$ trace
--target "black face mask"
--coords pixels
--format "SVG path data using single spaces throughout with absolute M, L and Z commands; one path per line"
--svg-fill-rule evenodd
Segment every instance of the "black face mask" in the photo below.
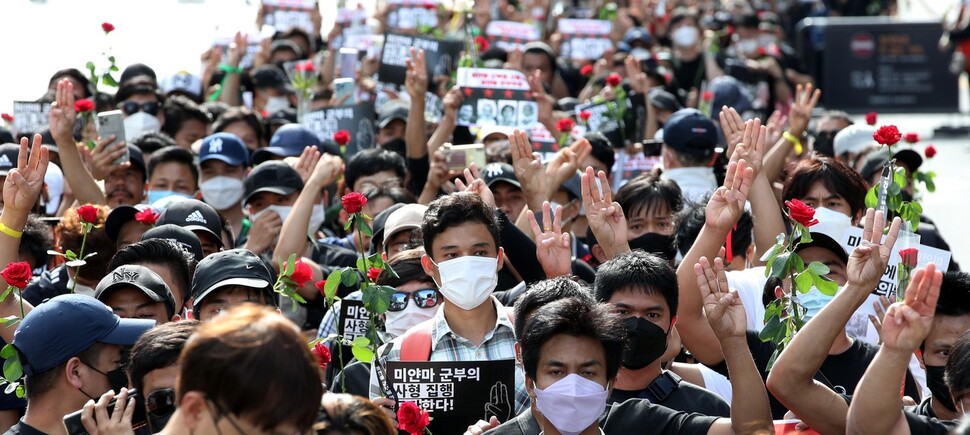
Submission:
M 649 365 L 662 356 L 667 347 L 667 333 L 659 326 L 641 317 L 630 317 L 623 320 L 628 333 L 628 345 L 623 355 L 622 366 L 632 370 L 639 370 Z
M 814 146 L 814 150 L 820 154 L 831 157 L 834 157 L 834 137 L 837 132 L 832 132 L 820 131 L 815 134 Z
M 935 366 L 925 365 L 926 372 L 927 386 L 931 391 L 934 401 L 938 401 L 942 406 L 951 411 L 956 412 L 955 406 L 952 400 L 949 389 L 945 382 L 945 366 Z
M 383 144 L 381 144 L 381 148 L 397 153 L 403 156 L 406 156 L 406 144 L 405 140 L 397 138 L 398 139 L 393 139 Z
M 669 261 L 674 259 L 678 250 L 675 245 L 673 236 L 669 236 L 656 233 L 647 233 L 629 241 L 630 249 L 639 249 L 659 256 Z
M 123 367 L 120 366 L 113 370 L 106 372 L 102 372 L 96 368 L 82 361 L 82 363 L 86 365 L 94 371 L 107 377 L 111 390 L 117 393 L 123 388 L 128 387 L 128 378 Z M 99 397 L 93 397 L 84 391 L 79 389 L 80 391 L 91 399 L 97 401 Z

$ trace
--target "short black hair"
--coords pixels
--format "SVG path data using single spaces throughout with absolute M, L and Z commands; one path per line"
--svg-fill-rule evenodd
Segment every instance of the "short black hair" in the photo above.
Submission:
M 193 255 L 182 249 L 172 241 L 165 239 L 150 239 L 131 244 L 121 249 L 113 256 L 108 264 L 108 270 L 113 270 L 120 266 L 129 264 L 142 265 L 148 264 L 164 266 L 169 269 L 183 291 L 182 300 L 176 300 L 176 304 L 179 309 L 184 306 L 186 299 L 191 291 L 192 278 L 195 271 L 196 263 Z
M 963 334 L 954 344 L 950 350 L 949 356 L 945 365 L 945 381 L 951 393 L 955 395 L 967 392 L 970 387 L 970 331 Z M 959 400 L 958 396 L 953 398 Z
M 266 126 L 263 121 L 262 117 L 249 108 L 243 107 L 232 107 L 217 117 L 212 126 L 213 133 L 223 132 L 226 126 L 238 122 L 244 122 L 255 132 L 259 143 L 264 143 L 268 136 Z
M 422 249 L 412 249 L 400 253 L 391 258 L 387 263 L 392 269 L 394 273 L 382 272 L 376 281 L 377 285 L 384 285 L 392 287 L 397 287 L 412 282 L 419 282 L 427 284 L 437 288 L 432 277 L 425 272 L 421 263 L 421 258 L 424 253 Z
M 816 182 L 821 182 L 826 189 L 846 200 L 851 209 L 852 217 L 860 216 L 865 209 L 865 197 L 868 191 L 867 183 L 859 173 L 839 160 L 830 157 L 813 154 L 808 158 L 800 161 L 791 171 L 785 183 L 782 196 L 784 200 L 799 199 L 805 197 Z
M 678 250 L 682 255 L 686 254 L 695 241 L 705 223 L 706 213 L 706 203 L 710 200 L 708 195 L 703 200 L 696 202 L 688 201 L 676 218 L 676 230 L 675 237 Z M 731 232 L 731 255 L 745 257 L 748 248 L 753 242 L 753 220 L 751 214 L 748 210 L 744 210 L 735 225 Z
M 696 9 L 683 7 L 677 7 L 672 12 L 670 20 L 668 24 L 668 29 L 673 26 L 686 19 L 694 19 L 695 23 L 699 24 L 699 16 Z
M 536 282 L 530 286 L 527 292 L 517 299 L 514 306 L 514 330 L 515 336 L 520 338 L 523 336 L 526 323 L 531 318 L 534 311 L 541 307 L 559 300 L 570 298 L 579 298 L 591 303 L 595 303 L 589 288 L 566 277 L 557 277 Z
M 614 379 L 618 372 L 626 344 L 627 335 L 622 323 L 617 315 L 611 312 L 607 305 L 588 301 L 581 298 L 567 298 L 549 304 L 539 308 L 527 323 L 520 344 L 524 369 L 529 378 L 535 379 L 543 345 L 554 337 L 562 334 L 593 339 L 602 345 L 606 364 L 606 376 L 608 380 Z
M 362 192 L 369 202 L 382 198 L 390 198 L 394 204 L 408 204 L 417 203 L 413 193 L 405 188 L 397 186 L 392 187 L 374 186 L 366 186 Z
M 218 119 L 221 116 L 233 107 L 223 102 L 219 101 L 207 101 L 200 104 L 199 106 L 202 111 L 208 114 L 209 118 L 214 121 Z
M 615 152 L 608 138 L 600 132 L 589 132 L 583 136 L 591 144 L 591 156 L 603 163 L 606 167 L 605 175 L 610 176 L 615 160 Z
M 676 215 L 683 207 L 683 197 L 680 187 L 672 180 L 662 179 L 658 171 L 653 171 L 642 174 L 631 180 L 619 189 L 614 197 L 615 201 L 620 204 L 625 216 L 630 219 L 642 210 L 651 210 L 661 205 L 666 207 L 669 213 Z M 602 187 L 608 189 L 609 185 Z
M 953 317 L 970 315 L 970 273 L 959 271 L 950 271 L 944 273 L 938 301 L 936 306 L 935 313 L 938 316 L 951 316 Z
M 637 250 L 622 253 L 600 265 L 597 271 L 593 287 L 596 299 L 601 302 L 608 302 L 617 291 L 625 291 L 638 290 L 648 294 L 660 294 L 665 300 L 672 316 L 677 314 L 679 300 L 678 285 L 676 272 L 667 260 L 653 254 Z
M 175 146 L 170 146 L 158 150 L 152 155 L 149 161 L 147 170 L 149 179 L 154 170 L 159 164 L 173 162 L 182 164 L 188 167 L 193 177 L 195 185 L 198 187 L 200 171 L 194 154 L 188 149 Z
M 129 353 L 128 372 L 131 387 L 137 389 L 146 395 L 151 393 L 144 390 L 144 376 L 153 371 L 175 365 L 185 344 L 201 323 L 195 320 L 185 320 L 183 321 L 166 323 L 152 328 L 144 333 L 136 342 Z
M 26 222 L 18 249 L 18 254 L 29 257 L 32 261 L 31 267 L 34 268 L 46 266 L 50 255 L 46 252 L 54 246 L 52 229 L 48 224 L 41 220 L 39 216 L 35 214 L 30 214 Z
M 145 154 L 152 154 L 163 148 L 169 147 L 173 147 L 177 145 L 172 137 L 164 133 L 156 132 L 149 132 L 139 136 L 131 141 L 131 144 L 135 146 Z M 147 174 L 145 174 L 146 178 L 147 180 Z
M 500 228 L 495 210 L 490 208 L 477 194 L 469 192 L 458 192 L 440 197 L 431 203 L 424 215 L 422 226 L 423 241 L 426 253 L 433 258 L 432 246 L 435 238 L 447 229 L 471 222 L 484 224 L 492 236 L 497 249 L 501 246 L 499 232 Z
M 195 120 L 200 122 L 207 127 L 212 121 L 209 117 L 208 113 L 204 112 L 196 103 L 187 97 L 180 95 L 176 95 L 167 99 L 162 107 L 165 114 L 165 123 L 161 126 L 161 131 L 174 138 L 185 122 L 191 120 Z
M 347 162 L 344 174 L 345 184 L 347 188 L 352 189 L 357 179 L 361 177 L 375 174 L 384 171 L 390 170 L 394 171 L 397 176 L 404 180 L 407 174 L 407 168 L 405 160 L 400 154 L 391 151 L 375 148 L 359 152 L 350 158 Z

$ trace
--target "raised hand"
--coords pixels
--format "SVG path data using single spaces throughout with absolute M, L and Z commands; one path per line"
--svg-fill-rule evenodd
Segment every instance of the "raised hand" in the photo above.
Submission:
M 882 230 L 885 226 L 885 217 L 882 211 L 876 211 L 870 208 L 866 212 L 862 240 L 860 244 L 852 251 L 846 266 L 846 278 L 849 283 L 859 286 L 860 291 L 870 292 L 876 285 L 886 269 L 894 245 L 897 239 L 902 223 L 899 217 L 894 218 L 889 231 L 884 240 Z
M 547 180 L 541 160 L 534 151 L 525 131 L 515 129 L 509 139 L 513 167 L 517 179 L 520 183 L 530 209 L 536 209 L 541 207 L 542 202 L 547 200 Z
M 297 163 L 294 168 L 300 175 L 305 184 L 313 173 L 321 156 L 320 151 L 314 146 L 306 146 L 302 152 Z
M 49 150 L 42 145 L 42 139 L 40 134 L 35 134 L 28 158 L 28 141 L 26 137 L 21 138 L 17 167 L 9 171 L 3 185 L 3 210 L 18 211 L 27 214 L 36 203 L 44 184 L 44 177 L 46 173 L 49 161 Z
M 116 161 L 127 153 L 127 145 L 123 141 L 112 146 L 110 150 L 105 148 L 112 144 L 116 136 L 112 135 L 105 138 L 98 138 L 97 143 L 94 149 L 90 150 L 90 167 L 92 176 L 97 180 L 105 180 L 116 168 L 130 166 L 130 162 L 124 162 L 119 165 L 114 165 Z M 81 146 L 80 150 L 87 150 Z
M 412 47 L 410 49 L 410 58 L 405 60 L 407 71 L 406 69 L 405 86 L 407 91 L 411 98 L 415 99 L 419 98 L 423 100 L 428 88 L 428 78 L 425 51 Z
M 540 70 L 535 70 L 532 74 L 526 73 L 532 98 L 537 102 L 538 108 L 537 115 L 539 122 L 547 125 L 553 122 L 553 108 L 555 103 L 554 98 L 547 94 L 544 88 Z
M 763 165 L 763 160 L 767 139 L 767 128 L 761 125 L 761 121 L 757 118 L 745 122 L 742 137 L 742 146 L 736 147 L 733 154 L 731 154 L 732 160 L 737 160 L 744 159 L 752 170 L 755 177 L 761 172 Z
M 630 250 L 627 238 L 627 222 L 622 209 L 620 205 L 612 200 L 612 193 L 605 172 L 601 171 L 596 175 L 602 187 L 602 194 L 594 181 L 593 168 L 588 166 L 585 173 L 581 175 L 581 190 L 588 223 L 598 242 L 603 248 L 607 256 L 611 258 L 618 253 Z
M 469 168 L 464 169 L 464 182 L 459 178 L 455 178 L 455 185 L 460 191 L 471 192 L 478 194 L 487 205 L 493 209 L 496 208 L 494 197 L 492 193 L 481 178 L 476 164 L 472 163 Z M 510 219 L 514 219 L 518 217 L 510 217 Z
M 704 309 L 708 321 L 715 335 L 720 339 L 745 336 L 746 330 L 746 314 L 740 298 L 736 290 L 729 290 L 723 262 L 720 258 L 716 258 L 713 269 L 707 257 L 701 257 L 698 263 L 694 264 L 694 271 L 697 278 L 697 283 L 702 295 L 704 303 Z
M 875 315 L 868 315 L 869 320 L 875 329 L 879 337 L 878 344 L 882 345 L 882 319 L 885 318 L 885 314 L 891 304 L 889 300 L 886 296 L 880 295 L 879 300 L 873 302 L 873 306 Z
M 52 136 L 56 142 L 69 143 L 74 143 L 74 129 L 76 121 L 75 101 L 73 91 L 73 85 L 68 79 L 64 78 L 57 83 L 55 94 L 55 101 L 51 106 L 49 116 L 49 126 Z
M 634 56 L 627 56 L 624 62 L 627 80 L 632 90 L 639 94 L 646 94 L 649 90 L 649 81 L 647 75 L 642 71 L 640 63 Z
M 541 229 L 531 208 L 528 214 L 536 246 L 536 256 L 546 274 L 547 278 L 570 275 L 572 270 L 571 263 L 572 253 L 569 233 L 562 233 L 562 206 L 558 207 L 552 212 L 550 202 L 546 201 L 542 203 L 543 225 Z M 549 214 L 553 214 L 552 219 Z
M 794 102 L 791 105 L 789 113 L 790 127 L 790 133 L 795 136 L 801 136 L 807 129 L 814 108 L 818 102 L 821 94 L 820 90 L 814 89 L 812 83 L 803 85 L 797 84 Z
M 549 162 L 546 167 L 546 178 L 552 182 L 547 185 L 547 194 L 550 198 L 559 188 L 564 183 L 576 174 L 580 164 L 591 154 L 592 148 L 588 140 L 583 138 L 573 143 L 568 147 L 560 149 Z
M 706 207 L 706 225 L 726 231 L 733 227 L 743 211 L 748 192 L 751 186 L 754 176 L 753 170 L 747 167 L 747 162 L 743 159 L 737 159 L 738 152 L 736 151 L 728 166 L 723 186 L 719 187 L 713 194 Z M 737 148 L 742 150 L 744 144 Z
M 338 156 L 330 154 L 324 154 L 319 156 L 309 179 L 309 183 L 318 183 L 319 186 L 328 186 L 334 183 L 343 172 L 344 168 L 343 160 Z
M 788 117 L 781 112 L 776 110 L 769 117 L 765 125 L 768 132 L 767 134 L 766 145 L 770 147 L 781 139 L 784 129 L 784 127 L 788 121 Z
M 739 113 L 732 107 L 722 106 L 719 117 L 721 128 L 726 140 L 727 148 L 726 155 L 731 156 L 734 152 L 736 146 L 742 143 L 745 127 L 745 122 Z
M 882 331 L 883 347 L 908 354 L 914 352 L 925 339 L 931 328 L 942 282 L 942 272 L 936 270 L 935 264 L 931 263 L 926 268 L 917 270 L 906 291 L 904 302 L 898 302 L 891 305 L 882 324 Z

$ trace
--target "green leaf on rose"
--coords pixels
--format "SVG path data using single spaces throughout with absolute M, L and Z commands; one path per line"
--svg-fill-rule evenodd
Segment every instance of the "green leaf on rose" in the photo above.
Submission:
M 809 271 L 815 275 L 820 276 L 824 276 L 830 273 L 829 267 L 822 263 L 817 261 L 812 261 L 808 266 L 807 271 Z
M 117 87 L 118 85 L 117 81 L 112 76 L 109 72 L 103 76 L 102 77 L 102 83 L 107 86 Z
M 351 287 L 358 283 L 358 275 L 356 270 L 352 268 L 347 267 L 342 269 L 340 278 L 339 282 L 347 287 Z
M 374 285 L 365 287 L 362 291 L 363 295 L 362 299 L 366 310 L 376 315 L 384 314 L 389 307 L 391 295 L 394 293 L 395 289 L 392 287 L 384 285 Z
M 776 315 L 770 318 L 769 318 L 764 327 L 759 334 L 760 339 L 764 342 L 775 342 L 783 337 L 785 332 L 785 326 Z
M 878 184 L 869 189 L 865 197 L 865 204 L 867 208 L 875 208 L 878 203 L 878 194 L 877 190 L 878 188 Z
M 814 280 L 812 275 L 809 271 L 804 273 L 800 273 L 795 277 L 796 286 L 797 290 L 801 293 L 808 293 L 811 289 Z
M 7 359 L 13 358 L 17 355 L 15 347 L 9 343 L 0 348 L 0 358 Z
M 357 221 L 357 229 L 364 235 L 369 237 L 373 236 L 373 232 L 371 228 L 367 223 L 365 219 L 361 219 Z
M 824 276 L 815 276 L 813 284 L 820 292 L 828 296 L 835 296 L 838 290 L 838 284 L 830 279 Z
M 69 249 L 62 255 L 69 260 L 75 260 L 79 257 L 71 250 Z
M 10 381 L 19 380 L 23 376 L 23 372 L 21 364 L 18 358 L 9 358 L 4 361 L 3 368 L 3 372 L 4 378 Z
M 357 360 L 365 363 L 369 363 L 373 362 L 375 356 L 374 352 L 370 347 L 370 340 L 365 337 L 356 337 L 351 344 L 351 349 L 352 353 Z
M 18 316 L 14 315 L 0 318 L 0 326 L 7 328 L 16 324 L 21 320 Z
M 326 279 L 324 287 L 324 295 L 327 301 L 333 300 L 336 294 L 338 288 L 341 283 L 342 279 L 342 269 L 336 269 L 330 273 Z
M 766 262 L 770 262 L 770 260 L 777 256 L 780 251 L 785 248 L 785 233 L 780 233 L 776 238 L 776 242 L 760 259 L 761 261 Z

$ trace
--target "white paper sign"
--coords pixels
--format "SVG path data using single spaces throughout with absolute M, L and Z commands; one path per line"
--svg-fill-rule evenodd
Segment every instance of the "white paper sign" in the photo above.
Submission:
M 605 51 L 612 47 L 610 36 L 612 29 L 612 22 L 604 20 L 576 19 L 561 19 L 559 23 L 558 31 L 562 36 L 561 55 L 566 58 L 574 60 L 591 60 L 601 58 Z
M 485 33 L 491 43 L 507 52 L 521 47 L 528 42 L 540 40 L 541 36 L 539 29 L 534 25 L 509 21 L 491 21 L 488 25 Z

